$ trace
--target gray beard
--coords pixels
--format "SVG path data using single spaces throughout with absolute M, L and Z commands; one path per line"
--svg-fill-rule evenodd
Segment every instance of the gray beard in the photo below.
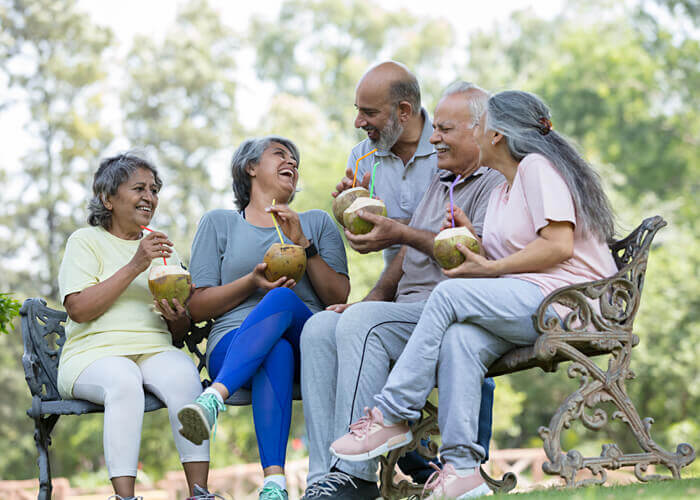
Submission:
M 404 129 L 400 122 L 399 122 L 397 113 L 395 113 L 391 116 L 390 120 L 380 132 L 380 138 L 376 141 L 372 141 L 373 145 L 379 150 L 388 151 L 394 146 L 401 135 Z

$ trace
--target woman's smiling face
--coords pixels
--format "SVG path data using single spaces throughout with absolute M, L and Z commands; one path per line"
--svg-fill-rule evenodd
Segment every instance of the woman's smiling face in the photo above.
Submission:
M 154 175 L 150 170 L 143 168 L 137 168 L 126 181 L 120 184 L 115 195 L 109 195 L 106 200 L 105 206 L 112 211 L 112 224 L 129 231 L 140 232 L 140 226 L 147 226 L 150 222 L 158 205 L 158 194 L 159 190 Z
M 283 145 L 277 142 L 271 142 L 261 156 L 258 164 L 254 168 L 254 179 L 262 185 L 264 191 L 281 191 L 287 194 L 286 199 L 277 201 L 286 203 L 296 190 L 299 175 L 298 170 L 298 162 L 289 149 Z

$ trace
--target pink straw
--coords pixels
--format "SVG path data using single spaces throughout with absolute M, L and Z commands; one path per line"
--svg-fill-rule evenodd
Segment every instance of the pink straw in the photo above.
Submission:
M 150 232 L 154 232 L 153 230 L 145 226 L 141 225 L 140 227 L 145 230 L 149 231 Z M 166 259 L 164 255 L 163 257 L 164 265 L 167 265 Z
M 452 228 L 455 228 L 454 212 L 453 193 L 454 187 L 461 177 L 461 174 L 458 174 L 454 181 L 451 185 L 449 191 L 450 202 L 451 212 L 451 216 Z

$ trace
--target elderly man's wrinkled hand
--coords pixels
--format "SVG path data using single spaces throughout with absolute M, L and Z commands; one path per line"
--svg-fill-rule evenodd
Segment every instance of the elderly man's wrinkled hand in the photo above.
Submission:
M 341 180 L 336 186 L 336 191 L 331 193 L 333 197 L 337 197 L 341 192 L 353 187 L 354 172 L 352 168 L 348 168 L 345 173 L 345 176 Z M 361 186 L 369 189 L 371 175 L 368 171 L 362 178 L 357 180 L 356 186 Z
M 376 215 L 364 210 L 359 210 L 357 213 L 360 218 L 374 224 L 374 226 L 371 231 L 365 234 L 354 234 L 346 229 L 345 232 L 346 237 L 351 247 L 358 252 L 363 254 L 371 252 L 383 250 L 393 245 L 402 243 L 404 225 L 387 217 Z
M 460 243 L 455 246 L 465 257 L 465 261 L 458 266 L 448 270 L 443 270 L 443 273 L 450 278 L 464 278 L 487 277 L 499 276 L 495 266 L 494 261 L 489 260 L 482 256 L 473 252 Z

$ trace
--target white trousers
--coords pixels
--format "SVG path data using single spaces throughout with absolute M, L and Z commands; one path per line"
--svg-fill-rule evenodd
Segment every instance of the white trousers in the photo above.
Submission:
M 187 440 L 179 434 L 178 410 L 195 399 L 202 391 L 199 375 L 193 361 L 182 351 L 166 351 L 152 355 L 124 356 L 112 356 L 99 359 L 88 366 L 76 380 L 73 390 L 74 397 L 105 405 L 103 442 L 105 459 L 110 477 L 136 476 L 144 410 L 144 388 L 151 392 L 167 406 L 172 431 L 181 462 L 209 462 L 209 440 L 198 446 Z

